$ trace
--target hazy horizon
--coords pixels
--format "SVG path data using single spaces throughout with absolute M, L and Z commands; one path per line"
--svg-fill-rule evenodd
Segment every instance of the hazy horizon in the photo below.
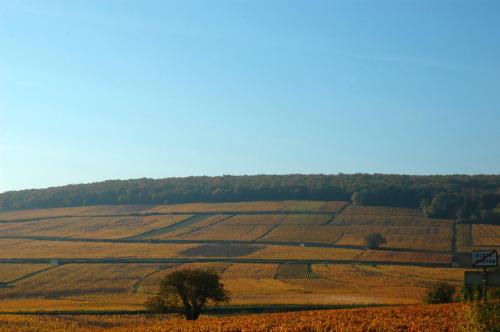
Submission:
M 219 1 L 216 6 L 204 1 L 173 2 L 155 1 L 0 1 L 0 74 L 0 192 L 102 181 L 111 179 L 158 178 L 209 175 L 380 173 L 423 175 L 464 174 L 500 174 L 500 129 L 500 95 L 497 90 L 500 82 L 500 2 L 435 1 Z

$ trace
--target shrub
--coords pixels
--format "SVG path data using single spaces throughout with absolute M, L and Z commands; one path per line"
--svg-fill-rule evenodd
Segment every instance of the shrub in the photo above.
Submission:
M 378 249 L 382 244 L 386 243 L 386 239 L 379 233 L 373 233 L 369 234 L 364 238 L 365 244 L 368 249 Z
M 428 291 L 425 297 L 425 302 L 430 304 L 447 303 L 453 302 L 455 291 L 455 287 L 447 283 L 441 282 L 442 283 L 437 283 L 432 286 Z
M 466 312 L 466 318 L 468 327 L 467 331 L 476 332 L 500 332 L 500 304 L 496 303 L 478 303 L 473 304 L 468 307 L 469 309 L 467 314 Z

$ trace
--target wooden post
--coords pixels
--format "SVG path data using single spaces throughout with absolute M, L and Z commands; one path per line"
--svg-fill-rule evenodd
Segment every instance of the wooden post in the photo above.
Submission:
M 483 267 L 483 274 L 482 285 L 483 301 L 486 302 L 487 302 L 487 268 L 485 267 Z

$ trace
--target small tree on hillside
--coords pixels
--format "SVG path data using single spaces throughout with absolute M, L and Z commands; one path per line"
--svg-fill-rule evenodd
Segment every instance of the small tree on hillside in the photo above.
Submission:
M 174 272 L 168 275 L 161 281 L 159 293 L 145 304 L 150 311 L 159 312 L 178 312 L 183 314 L 187 320 L 196 320 L 199 316 L 203 308 L 208 301 L 219 302 L 225 302 L 229 301 L 229 294 L 224 288 L 222 283 L 220 283 L 219 276 L 213 271 L 198 269 L 192 270 L 182 270 Z
M 386 239 L 379 233 L 371 233 L 364 237 L 365 244 L 368 249 L 378 249 L 382 244 L 386 243 Z

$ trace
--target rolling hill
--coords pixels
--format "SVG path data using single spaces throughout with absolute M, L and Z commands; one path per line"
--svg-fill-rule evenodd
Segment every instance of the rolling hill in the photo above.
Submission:
M 449 219 L 428 218 L 420 209 L 411 208 L 358 206 L 346 201 L 312 201 L 282 200 L 264 201 L 154 205 L 104 205 L 8 211 L 0 212 L 0 309 L 5 312 L 48 310 L 142 310 L 145 299 L 157 291 L 161 277 L 178 269 L 198 267 L 216 270 L 233 296 L 232 305 L 356 305 L 420 303 L 427 287 L 435 281 L 445 281 L 460 286 L 470 250 L 477 247 L 500 248 L 497 225 L 489 224 L 461 224 Z M 366 250 L 363 240 L 364 236 L 373 232 L 381 233 L 388 241 L 377 250 Z

